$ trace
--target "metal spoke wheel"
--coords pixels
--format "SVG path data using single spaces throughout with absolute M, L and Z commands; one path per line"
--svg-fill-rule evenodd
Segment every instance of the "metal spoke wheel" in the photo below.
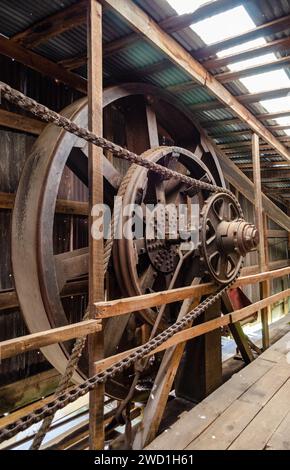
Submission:
M 57 198 L 62 196 L 61 190 L 66 172 L 71 171 L 74 175 L 74 180 L 84 200 L 87 196 L 88 175 L 87 146 L 85 142 L 55 126 L 48 125 L 37 140 L 23 170 L 14 205 L 12 225 L 12 260 L 15 285 L 21 308 L 28 328 L 31 333 L 65 325 L 80 320 L 86 307 L 86 295 L 83 287 L 87 285 L 88 263 L 87 232 L 87 219 L 83 216 L 79 222 L 77 237 L 73 237 L 74 225 L 70 231 L 71 241 L 60 248 L 62 242 L 56 243 L 65 229 L 57 220 L 55 210 Z M 109 111 L 103 135 L 139 153 L 156 144 L 158 139 L 188 147 L 193 152 L 176 147 L 164 147 L 150 150 L 145 156 L 161 164 L 197 178 L 204 178 L 221 186 L 225 183 L 215 155 L 209 152 L 206 142 L 201 138 L 185 109 L 178 109 L 173 97 L 154 87 L 138 83 L 112 87 L 104 91 L 103 105 Z M 154 240 L 136 240 L 118 240 L 115 245 L 106 286 L 107 298 L 115 298 L 121 295 L 134 295 L 168 288 L 177 268 L 179 240 L 175 243 L 159 240 L 156 246 Z M 204 191 L 197 194 L 189 194 L 182 185 L 172 181 L 160 181 L 141 167 L 129 169 L 131 177 L 123 199 L 142 206 L 148 202 L 170 202 L 177 205 L 184 201 L 197 203 L 201 210 L 209 194 Z M 157 313 L 157 309 L 150 309 L 129 317 L 123 316 L 107 320 L 104 331 L 106 356 L 131 348 L 146 340 L 145 330 L 151 328 Z M 104 158 L 104 199 L 111 207 L 127 167 L 109 156 Z M 45 347 L 42 351 L 46 358 L 60 373 L 64 372 L 73 342 Z M 176 279 L 174 286 L 189 285 L 195 277 L 200 276 L 200 261 L 198 251 L 194 250 Z M 61 113 L 83 127 L 87 127 L 87 99 L 81 99 L 67 108 Z M 121 400 L 126 395 L 130 376 L 126 375 L 106 384 L 106 393 Z M 87 375 L 87 359 L 85 354 L 74 376 L 75 383 L 81 383 Z M 167 308 L 162 328 L 175 319 L 180 307 L 178 303 Z M 127 142 L 120 130 L 114 134 L 114 119 L 109 116 L 118 110 L 118 121 L 127 131 Z M 62 298 L 67 291 L 75 293 L 74 299 Z M 79 291 L 78 285 L 82 285 L 82 297 Z
M 203 256 L 202 259 L 211 277 L 219 284 L 226 284 L 233 280 L 238 274 L 242 266 L 243 258 L 247 252 L 257 248 L 259 241 L 259 235 L 255 226 L 246 222 L 243 217 L 243 212 L 237 200 L 229 194 L 221 192 L 213 195 L 206 201 L 201 213 L 200 236 Z

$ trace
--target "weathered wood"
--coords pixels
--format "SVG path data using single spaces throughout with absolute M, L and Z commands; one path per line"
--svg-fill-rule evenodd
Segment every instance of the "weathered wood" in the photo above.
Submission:
M 197 60 L 193 59 L 191 55 L 174 39 L 162 30 L 149 16 L 130 0 L 105 0 L 104 3 L 112 8 L 126 20 L 136 30 L 143 35 L 164 53 L 177 65 L 187 72 L 190 77 L 202 86 L 204 86 L 225 105 L 235 112 L 240 119 L 248 124 L 254 132 L 261 136 L 264 140 L 275 148 L 281 156 L 290 161 L 290 155 L 288 151 L 263 125 L 256 117 L 252 114 L 213 77 L 208 72 Z
M 14 129 L 25 132 L 35 135 L 39 135 L 42 131 L 46 125 L 45 123 L 36 119 L 2 109 L 0 109 L 0 125 L 12 129 Z
M 7 425 L 25 415 L 25 413 L 34 410 L 40 406 L 39 401 L 33 404 L 33 402 L 53 393 L 58 385 L 60 378 L 60 374 L 54 369 L 50 369 L 50 370 L 36 374 L 26 378 L 0 387 L 0 414 L 9 413 L 7 416 L 1 417 L 1 427 Z M 51 401 L 52 397 L 41 400 L 41 406 Z
M 245 363 L 248 364 L 253 361 L 254 357 L 249 345 L 248 339 L 244 332 L 240 322 L 235 323 L 230 323 L 229 326 L 230 331 L 234 339 L 242 357 Z M 226 312 L 230 313 L 234 311 L 234 306 L 232 302 L 231 298 L 228 292 L 223 295 L 222 299 L 226 309 Z
M 145 450 L 165 450 L 169 447 L 173 450 L 184 449 L 196 438 L 215 421 L 215 419 L 231 406 L 233 402 L 239 398 L 242 394 L 262 377 L 268 371 L 275 365 L 266 361 L 259 360 L 259 362 L 255 361 L 235 375 L 230 380 L 220 387 L 208 397 L 200 403 L 196 405 L 193 409 L 186 413 L 170 428 L 155 439 Z
M 249 424 L 246 428 L 237 438 L 229 448 L 231 450 L 240 450 L 244 449 L 251 450 L 260 450 L 264 449 L 273 432 L 273 430 L 277 428 L 289 412 L 290 381 L 289 379 L 265 406 L 261 411 Z M 289 369 L 288 371 L 288 377 L 290 376 Z
M 254 193 L 255 223 L 260 235 L 258 251 L 259 267 L 262 273 L 266 267 L 266 246 L 268 242 L 265 237 L 263 213 L 262 191 L 261 184 L 260 154 L 259 145 L 259 136 L 253 133 L 252 140 L 252 151 L 253 171 Z M 262 331 L 263 345 L 264 350 L 269 347 L 269 334 L 268 313 L 268 309 L 266 308 L 261 310 Z M 262 297 L 268 297 L 270 293 L 269 282 L 263 282 L 260 290 Z
M 100 331 L 102 328 L 99 320 L 90 319 L 82 322 L 76 323 L 53 329 L 19 337 L 0 342 L 0 360 L 10 357 L 29 351 L 37 349 L 53 344 L 67 341 L 68 340 Z
M 257 382 L 252 386 L 237 400 L 219 417 L 215 421 L 208 429 L 203 432 L 201 436 L 193 441 L 186 449 L 189 450 L 214 450 L 212 449 L 224 450 L 228 448 L 232 443 L 244 430 L 260 411 L 262 407 L 266 405 L 279 390 L 288 379 L 290 371 L 290 367 L 278 364 L 271 369 Z M 256 433 L 260 434 L 261 429 L 256 427 Z M 214 440 L 212 436 L 215 436 Z
M 58 199 L 56 203 L 56 213 L 59 213 L 75 215 L 88 215 L 88 204 L 84 202 L 68 200 Z M 12 210 L 14 205 L 15 195 L 11 193 L 0 192 L 0 209 L 5 209 Z
M 57 63 L 68 70 L 73 70 L 78 68 L 86 64 L 87 62 L 87 54 L 83 54 L 60 61 Z
M 133 449 L 143 449 L 147 443 L 151 442 L 155 437 L 158 431 L 160 424 L 176 374 L 181 361 L 186 343 L 182 343 L 174 347 L 167 349 L 163 357 L 152 388 L 152 392 L 149 397 L 144 411 L 144 415 L 142 423 L 136 434 L 133 444 Z M 178 321 L 191 309 L 199 304 L 200 298 L 188 298 L 183 303 L 178 315 Z M 194 278 L 192 285 L 200 283 L 200 278 Z
M 95 303 L 95 318 L 108 318 L 112 316 L 116 316 L 123 315 L 147 308 L 158 306 L 183 300 L 189 297 L 199 297 L 208 294 L 213 293 L 216 289 L 213 283 L 208 283 L 195 286 L 190 286 L 136 296 L 108 301 Z M 234 284 L 233 287 L 239 287 L 289 275 L 290 271 L 290 267 L 284 267 L 284 268 L 241 276 Z M 258 266 L 254 266 L 254 271 L 258 271 Z
M 88 7 L 87 28 L 88 72 L 88 127 L 90 131 L 94 132 L 98 135 L 102 135 L 103 130 L 102 109 L 102 96 L 103 92 L 102 73 L 102 6 L 97 0 L 89 0 Z M 89 244 L 89 303 L 90 317 L 94 318 L 94 303 L 104 299 L 104 257 L 103 240 L 94 238 L 90 229 Z M 104 445 L 104 384 L 98 386 L 89 393 L 89 410 L 90 414 L 89 427 L 89 446 L 91 450 L 103 449 Z M 103 151 L 90 143 L 88 147 L 89 152 L 88 159 L 89 191 L 89 206 L 90 208 L 89 227 L 92 227 L 95 219 L 92 214 L 92 210 L 95 205 L 103 203 Z M 104 341 L 103 332 L 98 334 L 90 335 L 88 339 L 89 357 L 89 373 L 91 377 L 95 374 L 95 361 L 102 358 L 104 354 Z
M 288 413 L 282 421 L 271 437 L 266 446 L 266 450 L 290 450 L 290 410 Z
M 125 298 L 109 301 L 95 303 L 95 316 L 98 318 L 104 318 L 113 316 L 126 314 L 138 310 L 142 310 L 149 307 L 158 306 L 186 299 L 186 298 L 194 296 L 200 296 L 211 293 L 216 289 L 213 283 L 208 283 L 206 284 L 202 284 L 195 286 L 189 286 L 181 288 L 172 289 L 168 291 L 155 292 L 132 297 Z
M 86 80 L 77 75 L 70 72 L 61 66 L 38 54 L 25 48 L 9 39 L 3 36 L 0 36 L 0 54 L 10 57 L 26 66 L 54 79 L 66 84 L 75 89 L 85 94 L 86 94 Z
M 280 301 L 281 300 L 285 297 L 286 297 L 290 296 L 290 289 L 285 290 L 287 291 L 283 291 L 272 295 L 268 297 L 256 302 L 242 309 L 234 311 L 232 315 L 232 321 L 239 321 L 256 312 L 259 310 L 269 306 L 276 302 Z
M 13 36 L 12 36 L 11 40 L 27 48 L 33 48 L 44 42 L 46 42 L 53 37 L 82 24 L 85 23 L 87 12 L 86 10 L 87 2 L 83 0 L 81 1 L 45 18 Z
M 151 148 L 159 145 L 159 139 L 158 132 L 156 115 L 153 109 L 150 105 L 146 105 L 146 112 L 147 124 L 149 139 L 150 146 Z
M 181 343 L 227 325 L 243 320 L 259 310 L 280 300 L 285 296 L 290 296 L 290 289 L 271 295 L 268 299 L 264 299 L 232 313 L 228 314 L 222 316 L 179 332 L 152 351 L 147 355 L 150 356 Z M 118 361 L 128 356 L 128 354 L 136 350 L 135 348 L 98 361 L 95 363 L 96 371 L 101 372 Z
M 88 287 L 88 283 L 87 279 L 83 280 L 75 281 L 65 284 L 63 288 L 61 294 L 61 298 L 62 298 L 80 295 L 87 293 Z M 19 303 L 15 289 L 8 290 L 0 291 L 0 310 L 6 310 L 14 308 L 19 307 Z
M 213 146 L 221 157 L 220 162 L 221 166 L 225 179 L 235 187 L 237 187 L 242 194 L 251 202 L 254 203 L 254 185 L 252 181 L 227 157 L 223 153 L 216 145 L 212 144 Z M 290 231 L 290 218 L 269 199 L 266 195 L 262 194 L 263 209 L 270 219 L 271 219 L 283 228 L 288 231 Z

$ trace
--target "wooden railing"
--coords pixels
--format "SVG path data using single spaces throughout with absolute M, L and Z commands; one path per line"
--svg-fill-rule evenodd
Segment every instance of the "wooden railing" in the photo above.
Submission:
M 7 340 L 0 343 L 0 359 L 8 358 L 25 352 L 93 333 L 101 330 L 100 319 L 127 314 L 147 308 L 154 307 L 179 301 L 192 297 L 198 297 L 215 292 L 217 287 L 212 283 L 207 283 L 194 286 L 190 286 L 132 297 L 95 303 L 96 319 L 84 321 L 65 326 Z M 261 309 L 290 296 L 290 288 L 261 300 L 241 309 L 187 329 L 174 335 L 174 336 L 150 353 L 150 355 L 168 348 L 226 325 L 245 319 Z M 240 277 L 232 287 L 240 287 L 290 275 L 290 266 L 279 269 Z M 100 372 L 127 355 L 133 350 L 129 350 L 101 360 L 96 363 L 97 370 Z

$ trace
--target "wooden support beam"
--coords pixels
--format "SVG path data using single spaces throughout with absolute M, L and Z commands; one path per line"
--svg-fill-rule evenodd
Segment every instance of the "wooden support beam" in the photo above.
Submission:
M 73 70 L 78 68 L 86 64 L 87 64 L 87 53 L 83 54 L 81 54 L 77 56 L 72 57 L 58 62 L 59 65 L 68 70 Z
M 87 4 L 87 0 L 82 0 L 74 4 L 53 14 L 34 24 L 23 31 L 12 36 L 11 40 L 26 48 L 34 48 L 40 44 L 46 42 L 53 37 L 61 34 L 66 31 L 85 23 L 87 14 L 86 8 Z
M 34 52 L 26 49 L 22 46 L 11 40 L 3 36 L 0 36 L 0 53 L 13 59 L 39 72 L 44 75 L 48 76 L 55 80 L 59 81 L 85 94 L 87 87 L 86 80 L 79 76 L 70 72 L 61 66 Z
M 171 391 L 174 380 L 182 358 L 186 343 L 182 343 L 175 347 L 170 348 L 166 351 L 163 357 L 152 388 L 153 392 L 149 397 L 146 405 L 144 409 L 144 413 L 142 424 L 137 431 L 132 447 L 134 449 L 141 449 L 145 448 L 146 444 L 152 440 L 157 434 L 162 417 L 164 413 L 170 391 Z M 183 303 L 179 312 L 177 320 L 181 320 L 188 311 L 189 310 L 197 306 L 200 301 L 200 298 L 188 298 Z M 194 284 L 199 281 L 193 280 Z
M 199 21 L 203 18 L 213 15 L 231 8 L 230 5 L 237 4 L 241 4 L 242 0 L 221 0 L 217 1 L 210 1 L 196 9 L 193 13 L 172 16 L 159 22 L 160 27 L 169 33 L 172 33 L 187 27 L 195 21 Z M 136 33 L 133 33 L 104 44 L 104 56 L 108 56 L 119 52 L 119 51 L 131 46 L 133 44 L 143 39 Z
M 161 29 L 149 16 L 130 0 L 101 0 L 110 7 L 123 18 L 136 30 L 155 45 L 177 65 L 183 69 L 192 79 L 204 87 L 221 101 L 225 105 L 235 112 L 242 121 L 247 123 L 253 131 L 263 138 L 263 140 L 273 146 L 281 156 L 290 161 L 290 155 L 287 149 L 258 121 L 256 117 L 252 114 L 221 84 L 196 60 L 174 39 Z
M 208 46 L 203 47 L 195 51 L 195 57 L 199 60 L 207 58 L 215 55 L 218 51 L 227 49 L 232 47 L 254 39 L 278 32 L 283 31 L 289 28 L 290 15 L 288 15 L 268 22 L 252 29 L 246 32 L 223 40 L 215 43 Z
M 45 123 L 39 120 L 23 115 L 13 112 L 8 111 L 0 108 L 0 126 L 25 132 L 38 136 L 42 131 L 46 125 Z
M 253 133 L 252 140 L 252 147 L 253 169 L 254 193 L 255 221 L 256 226 L 260 234 L 260 238 L 258 250 L 259 258 L 259 265 L 261 272 L 265 270 L 266 264 L 266 247 L 267 239 L 265 240 L 264 235 L 263 208 L 261 182 L 260 160 L 259 145 L 259 136 Z M 268 309 L 264 310 L 261 310 L 263 348 L 264 350 L 269 347 L 269 336 L 268 313 Z M 264 282 L 261 291 L 262 297 L 269 295 L 269 284 Z
M 290 56 L 285 56 L 287 57 L 278 58 L 274 60 L 261 64 L 253 66 L 237 71 L 220 73 L 215 75 L 215 77 L 218 81 L 222 83 L 226 83 L 238 80 L 242 78 L 267 72 L 276 70 L 288 65 L 289 65 L 290 61 Z
M 205 61 L 203 64 L 207 69 L 217 69 L 228 65 L 234 63 L 246 60 L 266 54 L 270 52 L 278 52 L 290 49 L 290 36 L 285 38 L 278 39 L 271 41 L 267 42 L 257 47 L 249 49 L 244 51 L 231 54 L 223 57 L 219 57 Z
M 254 186 L 252 181 L 238 168 L 236 164 L 231 161 L 216 144 L 211 137 L 206 134 L 206 132 L 199 127 L 200 132 L 207 138 L 210 148 L 219 156 L 219 160 L 225 179 L 251 202 L 254 203 Z M 264 212 L 276 223 L 286 230 L 290 230 L 290 218 L 270 200 L 264 193 L 262 196 L 263 208 Z
M 76 323 L 61 327 L 28 335 L 27 335 L 0 342 L 0 360 L 15 356 L 32 350 L 39 349 L 46 346 L 57 343 L 61 343 L 69 340 L 97 332 L 101 331 L 102 328 L 100 320 L 91 319 L 82 322 Z
M 288 230 L 267 230 L 267 238 L 287 238 L 289 232 L 286 231 Z
M 56 213 L 60 213 L 74 215 L 80 215 L 84 216 L 88 215 L 88 203 L 79 201 L 65 200 L 61 199 L 57 199 L 56 204 Z M 15 195 L 11 193 L 0 192 L 0 209 L 12 210 L 14 205 Z
M 88 287 L 88 283 L 87 279 L 83 279 L 85 280 L 74 281 L 66 283 L 63 288 L 61 292 L 61 298 L 82 295 L 87 293 Z M 19 302 L 17 296 L 16 291 L 12 289 L 0 291 L 0 311 L 7 310 L 19 307 Z
M 96 0 L 88 0 L 88 7 L 87 27 L 88 59 L 88 129 L 101 137 L 103 130 L 102 113 L 103 115 L 102 104 L 103 85 L 102 78 L 102 5 Z M 90 317 L 94 318 L 94 303 L 104 299 L 104 261 L 103 240 L 95 238 L 89 229 L 89 305 Z M 95 205 L 103 203 L 103 150 L 90 143 L 88 147 L 89 201 L 90 212 L 89 227 L 93 227 L 94 219 L 92 212 Z M 89 426 L 89 450 L 104 449 L 104 387 L 102 383 L 89 393 L 89 411 L 90 415 Z M 93 376 L 96 372 L 94 364 L 97 360 L 102 359 L 104 354 L 104 344 L 103 331 L 89 336 L 88 340 L 89 356 L 89 375 Z

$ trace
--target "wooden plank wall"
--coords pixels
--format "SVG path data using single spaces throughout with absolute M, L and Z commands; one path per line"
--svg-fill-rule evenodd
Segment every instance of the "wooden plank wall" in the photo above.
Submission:
M 7 58 L 0 56 L 0 79 L 23 92 L 56 110 L 61 109 L 78 98 L 80 94 L 37 73 Z M 12 193 L 16 192 L 22 168 L 36 138 L 22 132 L 8 130 L 1 127 L 0 132 L 0 191 Z M 51 368 L 41 353 L 37 351 L 33 351 L 0 362 L 0 385 L 7 385 L 11 383 L 37 374 Z M 14 288 L 11 264 L 10 249 L 10 228 L 11 212 L 7 210 L 0 210 L 0 290 Z M 55 235 L 54 243 L 56 252 L 60 252 L 71 243 L 70 231 L 73 230 L 75 245 L 83 246 L 86 242 L 83 230 L 84 221 L 82 217 L 74 218 L 74 226 L 71 228 L 71 221 L 69 216 L 58 214 L 55 220 Z M 0 312 L 0 341 L 28 333 L 19 308 Z M 84 190 L 80 186 L 79 181 L 67 170 L 63 177 L 61 193 L 64 199 L 85 200 Z M 71 312 L 72 317 L 79 317 L 80 305 L 84 303 L 84 299 L 78 300 L 78 304 L 69 298 L 64 301 L 67 305 L 67 310 Z M 8 102 L 3 102 L 0 107 L 10 111 L 16 111 Z M 5 397 L 1 395 L 0 404 L 0 414 L 2 409 L 2 399 L 4 405 Z

